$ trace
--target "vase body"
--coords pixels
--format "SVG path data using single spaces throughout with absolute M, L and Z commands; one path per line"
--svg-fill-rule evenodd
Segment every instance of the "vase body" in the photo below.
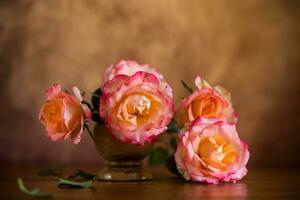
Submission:
M 106 167 L 99 171 L 98 177 L 100 180 L 119 181 L 129 181 L 144 180 L 148 180 L 152 179 L 152 174 L 144 168 L 142 162 L 145 157 L 149 154 L 153 145 L 147 144 L 143 146 L 139 146 L 131 144 L 123 143 L 114 138 L 109 131 L 105 124 L 96 124 L 94 128 L 93 135 L 93 139 L 96 146 L 100 154 L 106 161 Z

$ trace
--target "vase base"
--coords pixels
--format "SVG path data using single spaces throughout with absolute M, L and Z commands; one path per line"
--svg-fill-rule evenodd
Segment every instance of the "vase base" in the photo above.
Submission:
M 141 165 L 135 166 L 128 166 L 108 165 L 107 167 L 101 170 L 98 174 L 98 178 L 99 180 L 116 181 L 138 181 L 151 180 L 152 178 L 152 174 L 148 171 L 144 169 Z

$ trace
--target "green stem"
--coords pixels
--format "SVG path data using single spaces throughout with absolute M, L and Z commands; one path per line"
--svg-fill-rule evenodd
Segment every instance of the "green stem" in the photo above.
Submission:
M 86 123 L 85 122 L 84 126 L 88 132 L 91 138 L 94 139 L 94 137 L 91 131 Z
M 189 86 L 187 85 L 189 84 L 185 83 L 185 81 L 181 80 L 181 82 L 186 89 L 192 94 L 193 93 L 193 89 Z
M 101 96 L 101 95 L 91 92 L 89 92 L 91 95 L 92 96 L 100 98 Z

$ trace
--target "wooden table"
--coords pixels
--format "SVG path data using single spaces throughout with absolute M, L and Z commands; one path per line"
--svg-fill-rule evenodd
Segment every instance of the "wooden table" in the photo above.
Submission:
M 120 182 L 94 181 L 94 189 L 66 189 L 58 188 L 56 181 L 48 177 L 42 177 L 37 174 L 40 168 L 36 166 L 13 166 L 1 166 L 0 197 L 1 200 L 12 199 L 35 199 L 24 194 L 17 188 L 16 179 L 20 176 L 29 188 L 36 186 L 45 191 L 50 192 L 54 195 L 54 199 L 82 199 L 86 200 L 93 199 L 116 199 L 120 200 L 133 199 L 165 200 L 170 199 L 174 200 L 179 199 L 183 200 L 190 199 L 282 199 L 300 199 L 300 173 L 298 169 L 291 169 L 283 168 L 277 169 L 271 168 L 249 169 L 249 174 L 242 181 L 235 183 L 216 185 L 206 185 L 187 182 L 169 173 L 163 168 L 153 168 L 154 179 L 151 181 L 129 182 Z M 97 173 L 97 167 L 81 167 L 79 168 L 92 173 Z M 75 169 L 80 167 L 66 168 L 67 173 L 71 173 Z

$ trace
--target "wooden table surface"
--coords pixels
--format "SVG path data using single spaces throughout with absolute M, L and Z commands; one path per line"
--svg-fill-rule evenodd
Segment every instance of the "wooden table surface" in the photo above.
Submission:
M 13 166 L 1 166 L 0 195 L 0 200 L 13 199 L 35 199 L 24 194 L 17 188 L 16 179 L 20 176 L 29 188 L 38 187 L 43 191 L 51 192 L 54 196 L 52 199 L 113 199 L 124 200 L 129 199 L 131 200 L 136 199 L 163 200 L 170 199 L 174 200 L 179 199 L 183 200 L 190 199 L 282 199 L 300 199 L 300 173 L 298 169 L 291 169 L 283 168 L 277 169 L 271 168 L 249 169 L 249 173 L 242 181 L 235 183 L 216 185 L 206 185 L 187 182 L 169 173 L 163 168 L 155 168 L 151 169 L 153 173 L 154 177 L 152 181 L 128 182 L 119 182 L 95 181 L 92 189 L 64 189 L 57 187 L 56 181 L 49 177 L 42 177 L 38 175 L 40 167 L 34 166 Z M 97 166 L 80 168 L 91 173 L 97 173 Z M 64 173 L 72 173 L 77 167 L 72 168 L 68 167 Z

